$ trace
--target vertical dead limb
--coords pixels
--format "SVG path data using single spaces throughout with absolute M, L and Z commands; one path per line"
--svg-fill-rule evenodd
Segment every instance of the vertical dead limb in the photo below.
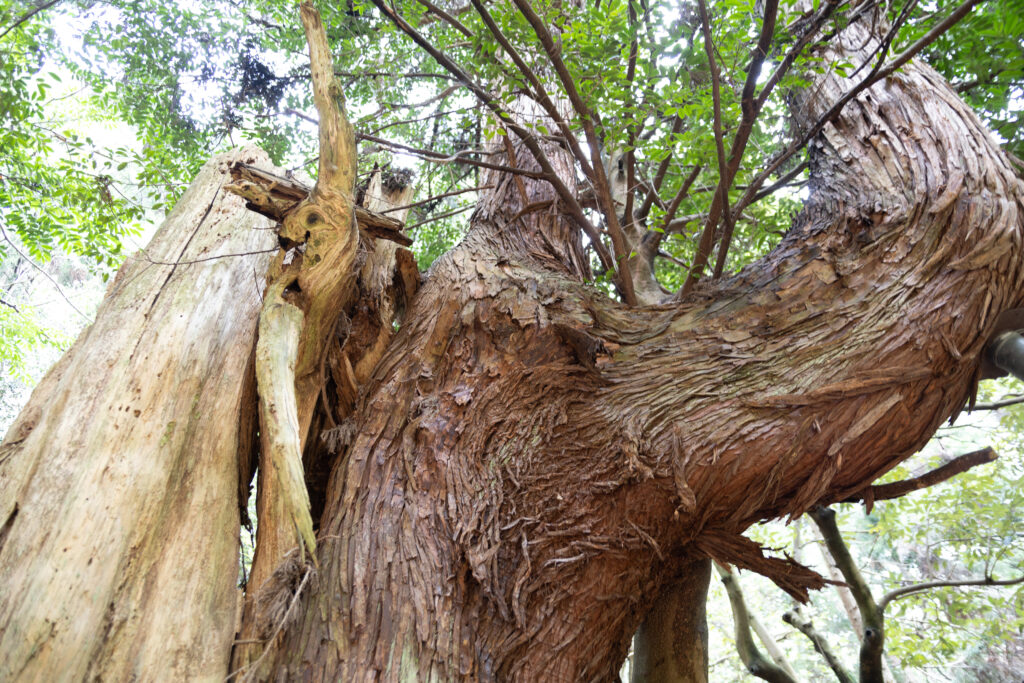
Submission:
M 318 179 L 314 190 L 284 216 L 279 232 L 281 251 L 271 266 L 260 321 L 256 363 L 261 419 L 261 455 L 257 505 L 258 520 L 257 545 L 253 562 L 246 613 L 252 615 L 255 595 L 296 543 L 315 560 L 316 544 L 301 456 L 323 379 L 320 362 L 339 309 L 353 296 L 358 235 L 353 204 L 356 156 L 354 133 L 344 113 L 344 98 L 335 77 L 326 34 L 316 9 L 304 2 L 299 8 L 309 47 L 314 98 L 319 116 L 320 159 Z M 236 653 L 233 671 L 254 660 L 262 648 L 257 645 L 240 648 Z M 253 640 L 252 621 L 248 619 L 242 640 Z
M 299 543 L 312 554 L 316 547 L 304 481 L 284 474 L 302 472 L 301 455 L 320 386 L 319 363 L 337 311 L 353 279 L 358 236 L 353 210 L 353 191 L 355 175 L 355 144 L 353 131 L 343 112 L 344 100 L 336 79 L 325 32 L 315 9 L 306 2 L 299 7 L 310 51 L 314 98 L 319 115 L 320 151 L 319 176 L 314 191 L 284 218 L 279 234 L 283 249 L 271 267 L 270 282 L 261 316 L 259 347 L 269 350 L 257 356 L 262 428 L 262 469 L 278 473 L 276 480 L 261 475 L 260 509 L 264 515 L 277 508 L 286 512 L 287 520 L 261 516 L 253 577 L 257 588 L 289 548 L 288 533 L 297 534 Z M 285 348 L 294 348 L 294 358 L 281 353 Z M 272 555 L 264 565 L 265 551 L 273 549 Z M 279 499 L 279 504 L 269 504 L 270 498 Z

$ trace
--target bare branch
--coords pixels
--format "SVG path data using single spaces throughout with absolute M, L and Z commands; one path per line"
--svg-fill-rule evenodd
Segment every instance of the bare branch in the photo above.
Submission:
M 997 410 L 1006 407 L 1017 405 L 1024 403 L 1024 395 L 1012 398 L 1008 398 L 997 402 L 976 404 L 972 407 L 971 411 L 984 410 Z
M 805 635 L 812 643 L 814 648 L 823 658 L 841 683 L 855 683 L 855 679 L 846 669 L 831 649 L 824 637 L 816 630 L 810 618 L 805 616 L 798 606 L 784 613 L 782 619 Z
M 714 565 L 725 587 L 733 613 L 736 644 L 741 660 L 750 674 L 772 683 L 797 683 L 797 679 L 789 674 L 785 669 L 766 658 L 757 647 L 752 636 L 749 613 L 740 587 L 733 571 L 715 561 Z
M 855 502 L 861 499 L 870 506 L 874 501 L 899 498 L 911 492 L 930 487 L 979 465 L 995 461 L 998 457 L 997 453 L 990 446 L 957 457 L 945 464 L 918 477 L 891 483 L 868 487 L 866 491 L 841 502 Z
M 1024 575 L 1014 579 L 998 580 L 988 576 L 976 579 L 958 580 L 941 580 L 928 582 L 902 587 L 889 592 L 879 601 L 879 609 L 884 611 L 888 604 L 898 599 L 936 588 L 947 587 L 979 587 L 1010 586 L 1024 583 Z

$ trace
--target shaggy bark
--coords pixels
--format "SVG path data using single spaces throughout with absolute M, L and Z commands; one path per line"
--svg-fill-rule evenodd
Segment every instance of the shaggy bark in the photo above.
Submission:
M 993 320 L 1022 299 L 1020 181 L 976 118 L 932 69 L 913 63 L 859 96 L 812 144 L 812 198 L 778 249 L 735 277 L 704 285 L 676 305 L 628 309 L 581 284 L 580 242 L 573 226 L 554 209 L 528 212 L 527 206 L 558 207 L 557 197 L 544 182 L 493 177 L 464 242 L 437 263 L 355 408 L 355 439 L 333 471 L 320 528 L 320 587 L 300 597 L 303 617 L 274 644 L 264 675 L 326 679 L 601 680 L 614 677 L 634 631 L 682 557 L 698 551 L 728 563 L 762 571 L 799 596 L 816 578 L 786 563 L 768 560 L 739 535 L 751 523 L 850 496 L 917 449 L 968 397 Z M 796 99 L 797 124 L 809 125 L 852 85 L 832 72 Z M 822 57 L 861 63 L 874 43 L 864 28 L 852 27 Z M 555 148 L 547 156 L 572 161 Z
M 276 244 L 270 222 L 246 210 L 242 201 L 223 190 L 230 162 L 268 163 L 263 152 L 244 150 L 219 157 L 205 166 L 145 251 L 130 258 L 109 287 L 95 322 L 42 380 L 0 447 L 0 584 L 0 680 L 216 680 L 224 677 L 236 624 L 240 481 L 244 488 L 255 436 L 255 393 L 252 354 L 265 272 Z

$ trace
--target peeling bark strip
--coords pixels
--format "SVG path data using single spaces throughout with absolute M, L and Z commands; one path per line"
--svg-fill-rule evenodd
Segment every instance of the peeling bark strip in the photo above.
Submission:
M 731 280 L 702 285 L 674 307 L 625 308 L 582 285 L 578 226 L 565 216 L 562 200 L 545 181 L 492 174 L 465 242 L 437 262 L 355 408 L 351 443 L 334 470 L 319 531 L 320 591 L 303 596 L 304 616 L 272 646 L 266 676 L 321 680 L 602 680 L 613 678 L 638 622 L 662 587 L 675 578 L 676 562 L 696 547 L 731 563 L 757 567 L 799 592 L 816 580 L 787 563 L 760 560 L 760 549 L 738 535 L 752 523 L 851 495 L 921 446 L 939 423 L 964 405 L 995 317 L 1023 300 L 1021 183 L 977 119 L 931 69 L 912 62 L 861 94 L 812 142 L 812 197 L 780 247 Z M 831 72 L 794 98 L 797 125 L 810 126 L 854 85 Z M 877 43 L 866 25 L 854 24 L 826 49 L 825 60 L 861 63 Z M 536 166 L 519 142 L 496 151 L 496 164 Z M 572 158 L 555 148 L 544 155 L 562 164 L 563 184 L 572 177 Z M 551 200 L 551 210 L 526 211 Z
M 239 463 L 248 463 L 253 429 L 246 417 L 251 411 L 252 353 L 264 276 L 275 242 L 268 220 L 246 211 L 241 200 L 223 191 L 232 162 L 269 163 L 262 151 L 241 150 L 216 158 L 204 167 L 145 251 L 130 258 L 112 281 L 94 322 L 39 384 L 0 448 L 0 520 L 8 521 L 0 557 L 0 680 L 219 680 L 225 675 L 236 620 L 239 510 Z

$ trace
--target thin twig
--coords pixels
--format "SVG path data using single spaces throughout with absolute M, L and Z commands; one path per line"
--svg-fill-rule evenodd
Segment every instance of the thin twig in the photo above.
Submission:
M 473 205 L 469 205 L 460 208 L 436 215 L 414 224 L 406 227 L 405 230 L 410 231 L 423 225 L 455 215 L 463 213 L 476 207 Z
M 672 230 L 681 228 L 691 221 L 682 219 L 682 224 L 675 220 L 675 216 L 682 201 L 688 194 L 693 183 L 704 167 L 700 165 L 694 167 L 690 174 L 684 181 L 680 188 L 675 195 L 662 220 L 662 227 L 661 231 L 654 231 L 654 239 L 657 245 L 663 240 L 665 235 L 669 234 Z M 686 219 L 691 218 L 687 215 Z
M 448 197 L 454 196 L 470 192 L 480 191 L 488 189 L 493 189 L 495 185 L 486 185 L 484 186 L 479 186 L 447 192 L 442 194 L 433 196 L 423 200 L 379 212 L 381 215 L 385 214 L 413 208 Z
M 63 0 L 49 0 L 48 2 L 44 2 L 34 7 L 25 13 L 16 20 L 5 30 L 0 35 L 0 39 L 4 38 L 6 35 L 23 24 L 28 21 L 38 13 L 50 8 Z
M 625 157 L 626 173 L 626 197 L 623 212 L 623 219 L 626 225 L 633 225 L 636 220 L 633 214 L 634 206 L 634 196 L 636 180 L 636 168 L 635 147 L 637 134 L 643 125 L 642 121 L 634 126 L 627 127 L 627 149 Z M 638 48 L 636 23 L 637 19 L 633 0 L 627 0 L 629 25 L 632 35 L 626 73 L 626 94 L 631 100 L 635 77 Z M 653 258 L 648 263 L 649 268 L 653 268 Z
M 547 174 L 476 160 L 465 155 L 487 155 L 491 153 L 480 150 L 464 150 L 450 156 L 431 150 L 418 148 L 363 133 L 356 133 L 356 139 L 371 142 L 391 148 L 401 150 L 420 157 L 427 161 L 440 164 L 457 163 L 465 164 L 518 175 L 541 179 L 547 179 Z
M 19 248 L 9 236 L 2 226 L 0 226 L 0 233 L 4 239 L 18 255 L 44 276 L 53 286 L 67 304 L 80 316 L 87 322 L 92 320 L 75 306 L 70 300 L 61 287 L 54 279 L 54 278 L 33 260 L 23 252 Z
M 229 674 L 225 680 L 228 681 L 235 676 L 247 669 L 246 674 L 239 680 L 244 681 L 251 680 L 253 675 L 257 671 L 258 666 L 271 650 L 270 646 L 281 632 L 291 612 L 297 603 L 313 571 L 313 567 L 307 566 L 306 570 L 300 583 L 287 608 L 278 623 L 273 634 L 266 640 L 267 646 L 256 660 L 251 664 L 241 668 Z
M 169 262 L 155 260 L 151 258 L 142 250 L 143 260 L 153 265 L 170 266 L 188 265 L 227 258 L 255 255 L 276 252 L 281 248 L 276 246 L 269 249 L 253 251 L 217 255 L 190 260 L 181 260 Z
M 753 50 L 746 80 L 741 97 L 741 120 L 731 146 L 729 157 L 726 161 L 722 131 L 720 88 L 720 70 L 714 56 L 714 48 L 706 5 L 703 0 L 699 0 L 698 4 L 705 47 L 709 62 L 714 109 L 714 125 L 716 148 L 719 165 L 719 180 L 697 249 L 693 266 L 680 292 L 683 296 L 691 291 L 700 277 L 710 256 L 719 222 L 724 217 L 726 225 L 722 245 L 714 270 L 714 276 L 720 276 L 724 267 L 725 258 L 733 231 L 734 219 L 729 207 L 728 195 L 760 109 L 754 97 L 754 89 L 773 34 L 777 15 L 778 0 L 770 0 L 766 2 L 759 41 Z

